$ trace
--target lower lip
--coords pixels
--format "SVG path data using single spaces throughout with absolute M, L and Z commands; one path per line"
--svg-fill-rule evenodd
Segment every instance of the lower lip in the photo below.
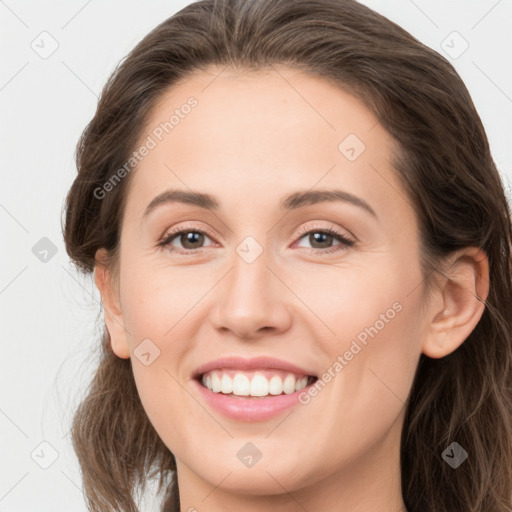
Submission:
M 232 419 L 249 422 L 262 421 L 272 418 L 297 405 L 301 404 L 298 399 L 300 394 L 308 391 L 308 389 L 312 384 L 301 390 L 287 395 L 285 394 L 273 396 L 272 395 L 262 398 L 255 398 L 235 397 L 214 392 L 205 387 L 195 379 L 194 384 L 198 387 L 199 391 L 209 405 L 215 410 Z

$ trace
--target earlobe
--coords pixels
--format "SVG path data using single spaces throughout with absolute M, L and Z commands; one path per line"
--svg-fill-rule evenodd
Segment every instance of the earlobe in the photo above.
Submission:
M 453 352 L 467 339 L 478 323 L 485 309 L 485 303 L 489 290 L 489 265 L 487 256 L 483 250 L 475 247 L 469 247 L 459 251 L 450 258 L 451 264 L 447 271 L 443 273 L 442 284 L 433 293 L 438 295 L 438 300 L 432 301 L 433 306 L 429 311 L 430 319 L 422 348 L 422 352 L 427 356 L 433 358 L 441 358 Z
M 130 356 L 130 351 L 125 327 L 120 305 L 119 294 L 106 263 L 107 259 L 107 254 L 105 249 L 99 249 L 96 253 L 95 259 L 94 278 L 95 283 L 101 295 L 104 312 L 104 317 L 105 325 L 110 337 L 111 345 L 113 352 L 119 357 L 127 360 Z

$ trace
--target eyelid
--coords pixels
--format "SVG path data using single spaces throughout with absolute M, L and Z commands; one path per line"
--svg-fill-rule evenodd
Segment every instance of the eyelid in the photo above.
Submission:
M 343 229 L 338 228 L 331 222 L 328 227 L 318 224 L 302 226 L 297 234 L 297 238 L 300 238 L 306 234 L 316 231 L 321 231 L 328 232 L 330 231 L 337 236 L 349 239 L 353 244 L 358 240 L 354 237 L 350 231 Z M 342 233 L 343 230 L 346 234 Z M 315 222 L 320 222 L 318 221 L 312 221 Z
M 332 222 L 329 227 L 317 225 L 309 226 L 303 226 L 300 230 L 298 236 L 296 236 L 293 245 L 294 247 L 305 236 L 312 233 L 319 232 L 329 235 L 341 243 L 324 249 L 303 247 L 301 252 L 318 257 L 327 257 L 331 256 L 338 257 L 356 244 L 355 236 L 347 236 L 337 228 L 333 227 Z
M 173 236 L 181 234 L 183 232 L 197 232 L 203 234 L 207 236 L 211 239 L 215 241 L 216 237 L 212 235 L 208 229 L 204 228 L 200 228 L 196 225 L 183 224 L 179 224 L 167 230 L 166 230 L 156 245 L 161 246 L 167 245 L 167 241 L 174 237 Z M 198 249 L 190 249 L 185 252 L 193 252 L 204 248 L 200 248 Z M 181 249 L 177 249 L 178 251 Z
M 341 246 L 339 245 L 324 249 L 312 248 L 301 248 L 310 253 L 327 255 L 345 250 L 354 245 L 356 241 L 352 234 L 348 236 L 343 233 L 331 223 L 328 227 L 316 224 L 314 225 L 305 225 L 300 228 L 292 243 L 292 247 L 306 235 L 315 232 L 322 232 L 330 235 L 337 239 L 341 242 Z M 210 230 L 199 228 L 195 225 L 179 225 L 167 230 L 157 243 L 157 247 L 167 247 L 170 252 L 174 252 L 180 254 L 195 254 L 202 251 L 208 247 L 201 247 L 194 249 L 182 249 L 171 246 L 171 242 L 182 233 L 187 232 L 196 232 L 205 235 L 216 243 L 216 237 L 211 235 Z

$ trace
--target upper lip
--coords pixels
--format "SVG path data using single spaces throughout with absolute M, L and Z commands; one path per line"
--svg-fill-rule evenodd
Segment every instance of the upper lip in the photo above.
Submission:
M 244 370 L 273 369 L 285 370 L 298 375 L 311 376 L 317 377 L 315 373 L 296 365 L 280 359 L 263 356 L 252 358 L 244 358 L 233 356 L 229 356 L 207 362 L 196 369 L 193 374 L 193 378 L 198 378 L 203 374 L 211 370 L 224 368 Z

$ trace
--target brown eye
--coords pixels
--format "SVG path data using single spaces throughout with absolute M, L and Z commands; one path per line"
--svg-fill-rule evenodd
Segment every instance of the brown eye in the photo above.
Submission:
M 179 235 L 179 239 L 184 249 L 195 249 L 199 247 L 204 241 L 204 234 L 196 231 L 189 231 L 187 232 L 183 232 Z
M 162 247 L 165 247 L 172 251 L 183 252 L 190 252 L 204 247 L 205 240 L 211 238 L 201 230 L 183 229 L 174 231 L 165 236 L 165 237 L 158 245 Z
M 321 232 L 313 232 L 309 234 L 309 241 L 313 248 L 319 248 L 321 249 L 330 247 L 334 239 L 332 235 Z
M 303 247 L 319 254 L 328 253 L 346 250 L 350 246 L 354 245 L 354 241 L 349 239 L 340 233 L 331 228 L 323 228 L 321 229 L 312 229 L 302 234 L 298 241 L 306 238 L 311 247 L 305 247 L 299 244 L 300 247 Z M 334 244 L 335 240 L 339 243 Z

